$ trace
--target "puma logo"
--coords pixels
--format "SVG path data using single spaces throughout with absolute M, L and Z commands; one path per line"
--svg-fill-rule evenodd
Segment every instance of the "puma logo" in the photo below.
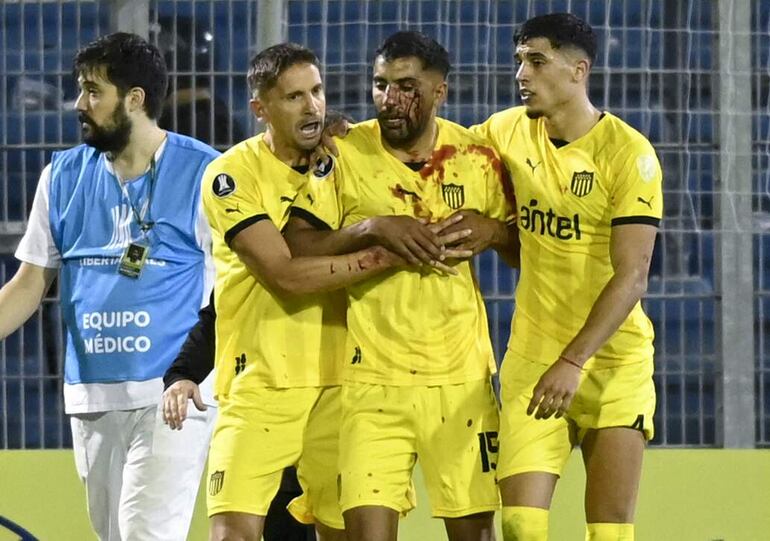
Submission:
M 532 172 L 533 175 L 535 171 L 535 170 L 542 162 L 543 161 L 536 163 L 538 164 L 533 164 L 529 157 L 526 160 L 526 164 L 531 168 Z
M 239 205 L 236 205 L 236 208 L 225 208 L 225 212 L 228 214 L 233 213 L 241 213 L 243 212 L 239 209 Z
M 652 210 L 651 203 L 652 199 L 653 201 L 654 196 L 651 196 L 649 200 L 645 200 L 641 197 L 637 196 L 637 201 L 646 205 L 647 205 L 650 210 Z
M 295 200 L 297 196 L 295 195 L 294 197 L 282 196 L 280 197 L 280 201 L 283 202 L 293 203 Z

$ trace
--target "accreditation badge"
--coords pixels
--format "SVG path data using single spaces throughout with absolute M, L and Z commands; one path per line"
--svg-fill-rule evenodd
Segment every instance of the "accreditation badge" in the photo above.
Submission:
M 136 242 L 132 242 L 126 248 L 120 260 L 119 265 L 118 272 L 123 275 L 132 278 L 138 278 L 140 275 L 146 260 L 149 253 L 149 246 Z

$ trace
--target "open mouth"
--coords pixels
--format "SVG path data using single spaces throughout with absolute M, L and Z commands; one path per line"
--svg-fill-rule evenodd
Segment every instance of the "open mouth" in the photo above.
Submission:
M 89 128 L 92 126 L 92 122 L 85 115 L 81 114 L 77 116 L 79 121 L 80 121 L 82 130 L 83 129 Z
M 389 128 L 400 128 L 405 124 L 406 120 L 402 117 L 395 117 L 383 119 L 382 123 Z
M 315 136 L 319 134 L 321 130 L 321 123 L 319 120 L 315 120 L 303 124 L 299 126 L 299 130 L 303 135 L 307 137 L 311 137 Z
M 523 101 L 527 101 L 528 100 L 535 95 L 534 94 L 534 93 L 527 89 L 520 89 L 520 96 Z

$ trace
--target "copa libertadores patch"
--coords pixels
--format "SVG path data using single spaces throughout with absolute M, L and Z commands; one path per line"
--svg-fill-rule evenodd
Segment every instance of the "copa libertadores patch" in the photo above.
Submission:
M 328 156 L 326 160 L 319 160 L 315 165 L 313 169 L 313 174 L 316 178 L 321 179 L 325 178 L 333 171 L 334 167 L 334 160 L 332 156 Z
M 213 193 L 218 197 L 223 198 L 228 196 L 235 192 L 236 188 L 236 183 L 232 177 L 224 173 L 223 173 L 216 176 L 212 185 Z

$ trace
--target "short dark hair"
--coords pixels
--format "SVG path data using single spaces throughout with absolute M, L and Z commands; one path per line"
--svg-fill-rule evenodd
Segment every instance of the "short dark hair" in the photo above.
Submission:
M 568 13 L 553 13 L 531 18 L 524 22 L 514 33 L 513 42 L 517 45 L 530 39 L 540 37 L 547 38 L 554 49 L 558 49 L 565 46 L 578 48 L 586 54 L 593 65 L 595 60 L 597 47 L 597 40 L 596 35 L 589 24 L 575 15 Z
M 103 36 L 88 44 L 77 52 L 73 65 L 73 72 L 76 77 L 82 74 L 96 72 L 104 67 L 107 80 L 117 87 L 119 95 L 123 97 L 131 88 L 140 87 L 145 91 L 144 109 L 150 119 L 159 119 L 168 86 L 168 75 L 165 62 L 159 50 L 139 36 L 131 33 L 118 32 Z
M 315 53 L 310 49 L 295 43 L 281 43 L 267 48 L 258 53 L 251 59 L 247 75 L 248 86 L 253 97 L 259 95 L 273 87 L 282 73 L 289 68 L 297 64 L 307 63 L 315 66 L 320 70 L 320 63 Z
M 423 69 L 435 71 L 446 77 L 451 67 L 447 50 L 435 40 L 417 31 L 400 31 L 388 37 L 385 41 L 375 52 L 375 58 L 381 56 L 388 62 L 401 58 L 416 56 L 422 63 Z

